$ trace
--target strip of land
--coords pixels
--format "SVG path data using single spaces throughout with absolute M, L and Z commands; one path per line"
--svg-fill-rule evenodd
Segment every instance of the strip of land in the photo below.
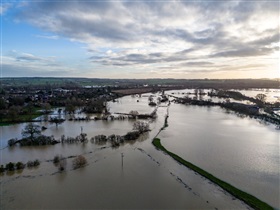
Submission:
M 255 209 L 259 209 L 263 210 L 267 209 L 271 210 L 273 209 L 271 206 L 255 197 L 241 190 L 240 190 L 224 181 L 223 181 L 209 173 L 193 164 L 187 161 L 175 154 L 169 151 L 163 146 L 162 145 L 159 138 L 154 138 L 153 142 L 152 142 L 155 147 L 160 150 L 164 152 L 170 156 L 175 160 L 181 164 L 185 166 L 198 173 L 204 177 L 208 179 L 222 188 L 237 198 L 243 201 L 247 204 Z

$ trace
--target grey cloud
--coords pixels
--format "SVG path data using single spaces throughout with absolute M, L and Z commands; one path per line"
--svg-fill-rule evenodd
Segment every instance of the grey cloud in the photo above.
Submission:
M 193 66 L 201 66 L 199 67 L 204 66 L 208 66 L 206 67 L 211 66 L 213 66 L 214 63 L 213 62 L 199 61 L 197 62 L 187 62 L 180 65 Z
M 85 1 L 87 2 L 71 1 L 66 3 L 58 1 L 44 1 L 42 2 L 30 3 L 28 7 L 16 16 L 20 19 L 24 19 L 35 25 L 67 37 L 87 42 L 89 38 L 97 37 L 105 40 L 116 41 L 126 41 L 133 40 L 135 30 L 131 30 L 133 25 L 121 23 L 123 22 L 117 17 L 128 11 L 123 10 L 120 4 L 116 4 L 112 2 L 106 1 L 102 2 L 98 1 Z M 89 18 L 84 15 L 96 15 L 96 19 Z
M 47 31 L 54 33 L 61 37 L 65 37 L 88 44 L 88 52 L 92 55 L 89 61 L 106 66 L 130 66 L 146 64 L 171 64 L 177 62 L 177 67 L 187 66 L 209 68 L 214 64 L 210 62 L 200 60 L 212 58 L 216 64 L 219 58 L 246 57 L 267 55 L 279 49 L 267 46 L 279 41 L 279 30 L 257 34 L 254 41 L 246 42 L 246 36 L 242 37 L 242 33 L 233 35 L 227 29 L 228 24 L 237 25 L 245 34 L 247 30 L 252 30 L 246 21 L 251 17 L 272 12 L 279 12 L 279 4 L 275 1 L 229 1 L 209 1 L 205 0 L 201 1 L 144 1 L 63 1 L 49 0 L 31 2 L 18 14 L 17 18 L 28 22 Z M 172 50 L 169 54 L 166 49 L 162 52 L 155 47 L 160 47 L 167 43 L 171 45 L 173 43 L 182 43 L 182 46 L 174 46 L 177 51 Z M 126 50 L 136 48 L 133 43 L 139 43 L 138 48 L 148 49 L 151 53 L 121 53 Z M 28 61 L 43 61 L 41 57 L 19 55 L 16 59 Z M 182 20 L 188 21 L 192 10 L 195 11 L 193 26 L 199 25 L 199 27 L 186 26 Z M 184 8 L 186 12 L 177 13 L 177 11 L 168 7 L 173 5 Z M 115 55 L 108 55 L 104 52 L 109 48 L 113 49 Z M 202 54 L 196 54 L 197 50 L 201 50 Z M 175 16 L 179 23 L 173 22 Z M 274 27 L 279 29 L 279 25 Z
M 115 57 L 101 56 L 93 56 L 90 58 L 93 62 L 97 63 L 101 63 L 104 65 L 109 65 L 124 66 L 128 65 L 145 64 L 167 63 L 172 62 L 185 61 L 190 59 L 189 55 L 187 54 L 194 51 L 194 49 L 187 49 L 181 51 L 170 53 L 159 53 L 161 52 L 145 54 L 137 53 L 132 53 L 124 55 L 120 55 Z
M 192 1 L 172 2 L 166 1 L 160 3 L 156 1 L 120 1 L 116 2 L 106 1 L 102 2 L 98 1 L 71 1 L 66 3 L 58 1 L 50 0 L 52 1 L 32 2 L 19 16 L 29 21 L 34 24 L 65 36 L 86 42 L 91 38 L 97 38 L 111 42 L 128 42 L 142 41 L 144 37 L 154 36 L 165 37 L 169 37 L 175 39 L 180 39 L 190 43 L 205 45 L 217 45 L 217 47 L 225 45 L 237 45 L 234 40 L 229 41 L 229 35 L 223 31 L 223 16 L 230 15 L 233 20 L 245 20 L 263 5 L 263 2 L 231 1 Z M 184 7 L 197 9 L 199 21 L 203 18 L 210 23 L 209 28 L 198 31 L 191 31 L 175 24 L 173 28 L 163 27 L 155 22 L 149 22 L 152 18 L 157 17 L 154 21 L 164 18 L 170 18 L 176 15 L 176 11 L 168 10 L 166 5 L 172 5 L 175 4 Z M 83 14 L 88 14 L 97 15 L 98 19 L 85 18 Z M 123 23 L 122 15 L 126 19 L 133 22 Z M 155 27 L 149 27 L 148 24 L 154 24 Z M 265 7 L 260 9 L 267 11 Z M 188 17 L 187 13 L 183 16 Z
M 260 49 L 253 48 L 247 47 L 249 48 L 243 48 L 235 50 L 231 50 L 219 52 L 211 55 L 210 57 L 247 57 L 258 56 L 270 54 L 272 52 L 279 49 L 275 48 L 258 48 Z
M 17 60 L 20 61 L 45 61 L 45 59 L 31 55 L 32 54 L 23 54 L 21 55 L 16 57 Z
M 106 40 L 107 39 L 112 41 L 116 40 L 123 41 L 127 41 L 133 39 L 133 33 L 120 24 L 117 20 L 99 20 L 95 21 L 91 20 L 85 20 L 81 18 L 77 17 L 72 17 L 64 16 L 60 18 L 59 26 L 60 24 L 62 29 L 61 33 L 70 37 L 81 38 L 88 36 L 91 36 L 101 38 Z
M 53 63 L 55 61 L 53 57 L 44 57 L 36 56 L 32 54 L 26 53 L 21 53 L 16 51 L 12 51 L 8 54 L 10 54 L 12 58 L 13 58 L 17 61 L 19 62 L 23 61 L 28 62 L 32 62 L 49 63 Z
M 263 37 L 257 40 L 250 42 L 249 44 L 257 46 L 261 46 L 270 45 L 270 44 L 280 42 L 280 35 L 278 31 L 277 32 L 269 36 Z

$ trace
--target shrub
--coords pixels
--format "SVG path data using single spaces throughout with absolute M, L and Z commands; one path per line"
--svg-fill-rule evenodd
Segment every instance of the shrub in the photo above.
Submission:
M 54 165 L 55 164 L 58 164 L 60 160 L 59 156 L 57 155 L 56 155 L 53 160 Z
M 73 161 L 73 168 L 76 169 L 84 166 L 87 162 L 86 158 L 84 156 L 80 155 L 76 157 Z
M 5 171 L 5 169 L 3 165 L 1 165 L 0 169 L 0 173 L 6 172 Z
M 15 164 L 11 162 L 10 161 L 7 165 L 6 163 L 6 169 L 9 171 L 14 171 L 15 169 Z
M 149 127 L 149 123 L 142 121 L 138 121 L 134 123 L 133 126 L 133 130 L 140 131 L 138 132 L 142 133 L 146 132 L 150 130 Z
M 34 162 L 32 161 L 28 161 L 27 163 L 27 167 L 33 167 L 34 166 Z
M 14 145 L 15 145 L 15 144 L 17 140 L 18 139 L 10 139 L 9 141 L 8 139 L 8 144 L 10 147 Z
M 34 161 L 28 161 L 27 163 L 27 167 L 31 168 L 29 167 L 35 167 L 40 165 L 40 161 L 37 159 Z
M 140 132 L 138 131 L 130 131 L 132 132 L 128 132 L 125 136 L 123 136 L 125 140 L 135 140 L 140 136 Z
M 34 166 L 39 166 L 40 164 L 40 162 L 37 158 L 34 162 Z
M 65 169 L 67 162 L 66 163 L 66 158 L 65 158 L 62 156 L 56 155 L 53 160 L 53 162 L 57 167 L 58 165 L 59 171 L 63 171 Z
M 16 169 L 19 170 L 24 169 L 24 164 L 21 162 L 17 162 L 16 165 Z

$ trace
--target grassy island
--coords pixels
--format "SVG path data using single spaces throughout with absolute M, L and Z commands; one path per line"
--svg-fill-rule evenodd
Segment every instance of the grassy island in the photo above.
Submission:
M 162 145 L 159 138 L 155 138 L 152 143 L 157 149 L 161 150 L 169 155 L 174 159 L 185 166 L 198 173 L 204 177 L 208 179 L 222 188 L 237 198 L 243 201 L 247 204 L 255 209 L 262 209 L 260 210 L 269 209 L 273 209 L 271 206 L 255 197 L 241 190 L 240 190 L 224 181 L 223 181 L 209 173 L 202 169 L 187 161 L 183 159 L 177 155 L 169 151 L 164 147 Z

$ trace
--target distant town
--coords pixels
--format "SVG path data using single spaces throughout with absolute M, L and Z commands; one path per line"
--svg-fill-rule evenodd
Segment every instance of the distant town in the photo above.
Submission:
M 125 79 L 101 79 L 79 78 L 2 78 L 0 89 L 0 114 L 1 118 L 0 123 L 4 125 L 10 123 L 31 121 L 42 114 L 46 114 L 50 112 L 51 108 L 58 107 L 65 107 L 64 111 L 68 113 L 74 113 L 77 108 L 82 107 L 84 112 L 89 113 L 102 113 L 106 107 L 106 103 L 124 95 L 140 94 L 144 93 L 162 91 L 176 89 L 181 89 L 192 88 L 197 90 L 206 89 L 212 89 L 217 91 L 211 95 L 226 98 L 230 98 L 229 93 L 241 100 L 249 99 L 257 105 L 263 107 L 263 99 L 257 100 L 244 97 L 228 92 L 225 93 L 217 90 L 221 89 L 225 90 L 236 89 L 261 88 L 279 88 L 280 84 L 279 80 L 259 79 L 208 80 L 210 79 L 197 80 L 158 79 L 137 80 Z M 190 101 L 190 97 L 183 100 L 193 103 L 202 104 L 202 102 L 197 103 L 196 99 Z M 276 109 L 279 108 L 279 103 L 270 106 L 270 108 Z M 197 91 L 198 95 L 205 94 Z M 253 105 L 250 109 L 252 111 Z M 209 101 L 206 103 L 209 105 Z

